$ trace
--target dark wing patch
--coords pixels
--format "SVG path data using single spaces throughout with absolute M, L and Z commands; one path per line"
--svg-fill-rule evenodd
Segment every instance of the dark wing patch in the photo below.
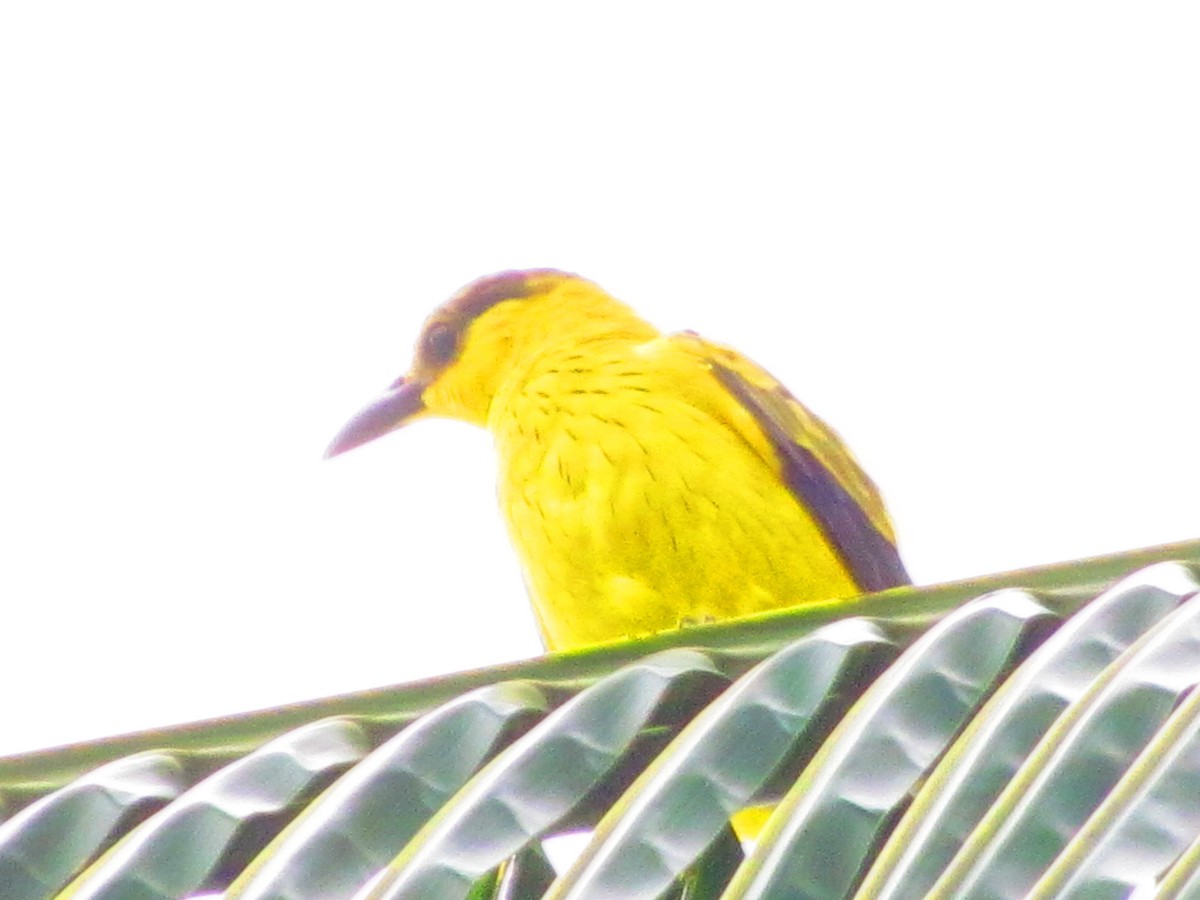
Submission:
M 796 442 L 785 422 L 780 420 L 781 399 L 794 401 L 781 386 L 777 388 L 785 397 L 765 397 L 763 389 L 749 383 L 735 371 L 712 359 L 712 370 L 720 382 L 759 422 L 782 462 L 784 477 L 788 486 L 810 512 L 860 588 L 872 592 L 912 583 L 893 543 L 875 527 L 862 507 L 812 451 Z

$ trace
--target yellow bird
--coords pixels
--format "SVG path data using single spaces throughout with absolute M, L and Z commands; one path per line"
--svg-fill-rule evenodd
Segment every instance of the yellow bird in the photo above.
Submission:
M 332 457 L 426 416 L 444 416 L 485 426 L 494 437 L 499 459 L 499 502 L 521 560 L 545 646 L 556 651 L 779 607 L 843 598 L 909 583 L 880 494 L 836 434 L 760 367 L 735 351 L 689 332 L 663 335 L 626 306 L 582 278 L 549 269 L 498 273 L 467 286 L 430 316 L 421 333 L 411 370 L 342 428 L 325 454 Z

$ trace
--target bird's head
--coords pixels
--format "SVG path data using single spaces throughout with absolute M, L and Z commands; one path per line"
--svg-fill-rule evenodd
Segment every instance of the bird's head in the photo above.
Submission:
M 433 312 L 423 326 L 410 370 L 392 384 L 384 394 L 353 417 L 336 436 L 326 452 L 326 457 L 337 455 L 397 429 L 418 418 L 428 415 L 456 418 L 486 427 L 491 403 L 505 380 L 519 374 L 525 364 L 550 348 L 605 337 L 623 337 L 646 340 L 658 333 L 625 306 L 585 279 L 553 270 L 531 270 L 493 274 L 470 284 Z

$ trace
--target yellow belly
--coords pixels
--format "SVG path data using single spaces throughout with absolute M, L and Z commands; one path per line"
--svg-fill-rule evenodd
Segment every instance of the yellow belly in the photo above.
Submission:
M 778 472 L 739 436 L 692 405 L 664 391 L 624 393 L 616 389 L 588 397 L 576 407 L 550 406 L 534 392 L 515 401 L 493 427 L 500 455 L 499 499 L 522 563 L 547 648 L 563 649 L 671 629 L 687 623 L 723 619 L 770 608 L 854 595 L 857 587 L 815 523 L 781 481 Z

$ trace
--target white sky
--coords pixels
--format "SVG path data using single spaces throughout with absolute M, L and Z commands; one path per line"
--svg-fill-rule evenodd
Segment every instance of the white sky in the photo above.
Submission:
M 329 463 L 319 457 L 341 423 L 404 369 L 421 319 L 460 285 L 496 269 L 551 265 L 598 281 L 665 329 L 694 328 L 754 356 L 842 432 L 886 492 L 913 577 L 927 583 L 1200 536 L 1196 351 L 1200 310 L 1200 11 L 1195 3 L 592 4 L 383 4 L 10 2 L 0 8 L 0 376 L 5 434 L 0 442 L 0 674 L 5 688 L 0 753 L 329 695 L 532 655 L 540 649 L 496 508 L 488 435 L 457 423 L 424 423 Z

